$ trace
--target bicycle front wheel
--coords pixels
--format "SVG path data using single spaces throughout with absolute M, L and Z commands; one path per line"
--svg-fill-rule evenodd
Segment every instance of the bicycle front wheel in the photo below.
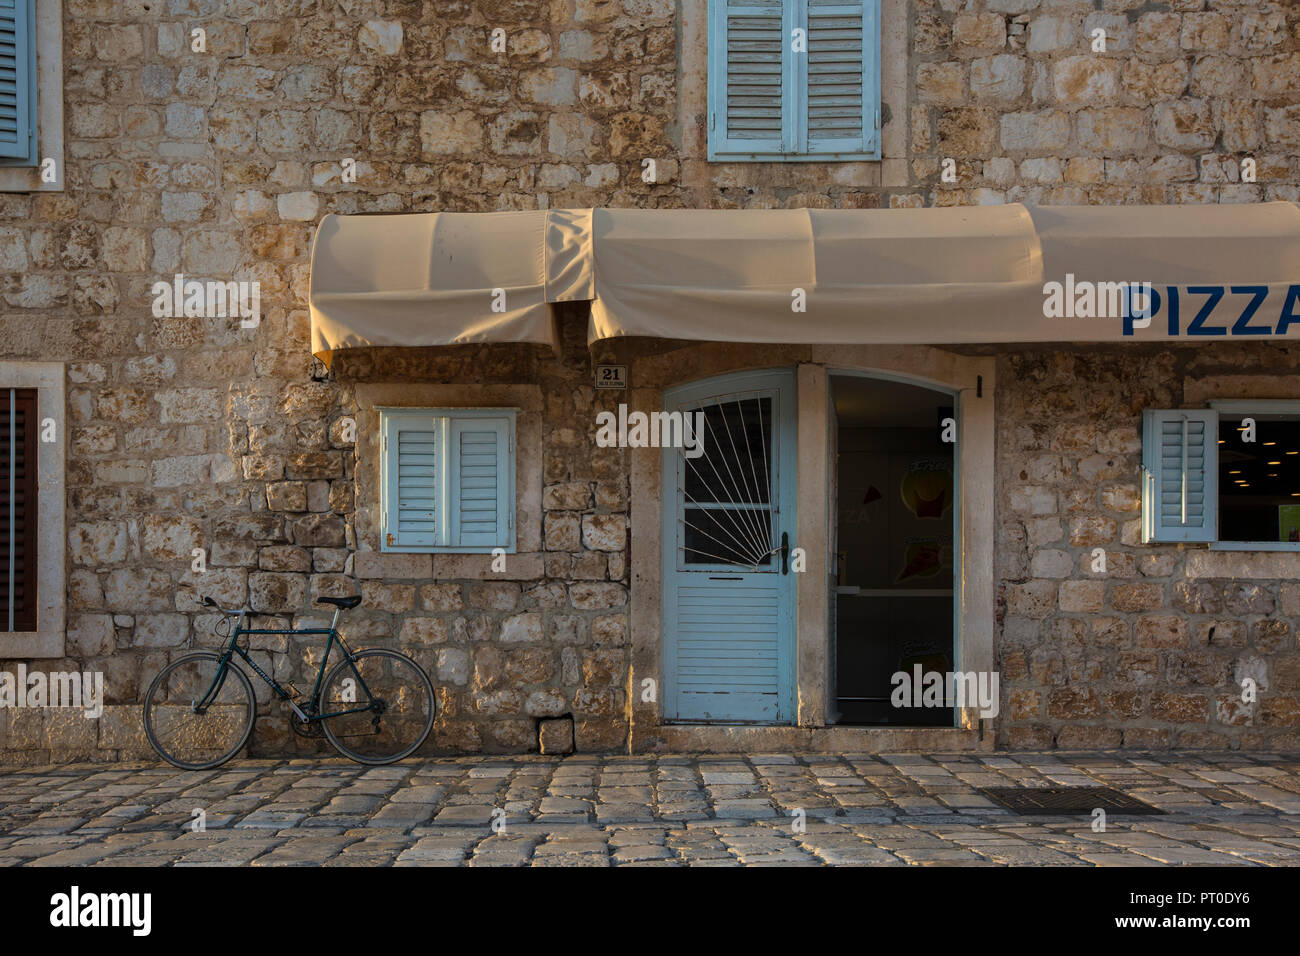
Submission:
M 320 713 L 326 715 L 321 720 L 325 736 L 342 755 L 363 764 L 385 764 L 394 762 L 412 754 L 427 737 L 435 718 L 435 699 L 432 685 L 422 668 L 411 658 L 391 650 L 368 648 L 340 661 L 326 677 L 320 696 Z
M 252 731 L 255 715 L 255 700 L 252 686 L 247 676 L 231 661 L 221 671 L 221 655 L 213 652 L 199 652 L 174 660 L 155 677 L 146 694 L 143 719 L 146 736 L 154 750 L 167 762 L 182 769 L 210 769 L 228 761 L 244 747 Z M 199 705 L 206 699 L 207 703 L 200 712 Z

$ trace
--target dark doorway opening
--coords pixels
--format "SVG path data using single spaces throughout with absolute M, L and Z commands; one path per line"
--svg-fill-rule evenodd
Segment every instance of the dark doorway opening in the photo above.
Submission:
M 929 698 L 929 706 L 921 706 L 921 686 L 916 686 L 915 675 L 954 672 L 954 536 L 956 501 L 955 439 L 953 397 L 948 393 L 890 380 L 845 374 L 831 376 L 834 522 L 836 563 L 832 576 L 833 599 L 830 722 L 839 724 L 923 726 L 954 726 L 954 713 L 950 703 Z M 901 673 L 909 675 L 906 685 L 894 676 Z

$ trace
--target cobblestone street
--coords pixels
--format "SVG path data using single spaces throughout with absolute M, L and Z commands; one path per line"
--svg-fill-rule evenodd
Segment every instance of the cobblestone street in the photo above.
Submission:
M 0 771 L 0 865 L 504 866 L 921 864 L 926 865 L 1292 865 L 1300 863 L 1300 757 L 1253 754 L 1016 754 L 894 755 L 517 756 L 432 759 L 370 769 L 338 760 L 247 760 L 209 772 L 184 772 L 152 764 L 78 765 Z M 1112 816 L 1102 833 L 1084 815 L 1033 817 L 1006 812 L 978 791 L 995 786 L 1113 786 L 1166 811 L 1164 816 Z M 205 829 L 191 828 L 201 809 Z

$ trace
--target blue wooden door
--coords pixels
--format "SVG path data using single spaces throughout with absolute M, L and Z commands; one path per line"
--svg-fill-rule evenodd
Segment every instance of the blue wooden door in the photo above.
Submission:
M 789 548 L 795 547 L 795 379 L 793 369 L 729 375 L 667 391 L 664 408 L 700 423 L 701 449 L 669 448 L 664 449 L 664 717 L 665 721 L 743 723 L 793 723 L 794 575 L 789 568 Z

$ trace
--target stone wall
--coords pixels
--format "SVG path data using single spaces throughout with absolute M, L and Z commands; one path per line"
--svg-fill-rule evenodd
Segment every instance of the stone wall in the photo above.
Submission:
M 314 226 L 326 212 L 471 211 L 549 206 L 874 207 L 1014 200 L 1087 203 L 1246 201 L 1300 196 L 1299 7 L 1272 3 L 1033 0 L 886 0 L 885 162 L 878 164 L 706 164 L 702 0 L 482 0 L 317 2 L 313 0 L 64 0 L 66 188 L 59 192 L 0 194 L 0 360 L 67 362 L 68 659 L 31 662 L 47 670 L 102 669 L 113 707 L 97 726 L 31 712 L 0 712 L 0 757 L 29 760 L 141 753 L 136 706 L 149 677 L 183 646 L 210 643 L 213 620 L 193 602 L 200 590 L 291 620 L 317 619 L 312 593 L 361 589 L 369 608 L 352 619 L 358 635 L 416 646 L 445 689 L 436 743 L 447 748 L 521 749 L 534 712 L 573 711 L 582 747 L 617 747 L 624 733 L 622 640 L 627 557 L 610 542 L 628 494 L 617 461 L 597 456 L 576 424 L 596 410 L 585 354 L 479 352 L 450 358 L 358 358 L 388 364 L 321 374 L 308 354 L 307 261 Z M 352 448 L 340 439 L 339 419 L 355 413 L 353 383 L 400 371 L 442 381 L 540 383 L 546 396 L 544 565 L 537 579 L 490 586 L 474 578 L 426 582 L 358 576 Z M 264 318 L 255 330 L 229 320 L 152 317 L 150 286 L 175 274 L 260 281 Z M 1013 720 L 1007 743 L 1042 742 L 1044 729 L 1091 716 L 1064 713 L 1043 684 L 1039 709 Z M 302 670 L 305 649 L 269 641 L 258 652 L 281 674 Z M 1008 594 L 1036 593 L 1045 579 L 1010 564 Z M 258 747 L 288 746 L 283 719 L 268 714 Z M 1106 54 L 1090 54 L 1086 38 L 1098 24 L 1112 37 Z M 1258 184 L 1239 183 L 1242 153 L 1257 157 Z M 191 548 L 206 549 L 208 568 L 200 582 L 189 568 Z M 942 159 L 956 159 L 957 182 L 941 182 Z M 205 28 L 207 52 L 191 52 L 188 37 Z M 504 54 L 487 46 L 496 27 L 508 38 Z M 657 160 L 656 182 L 642 180 L 643 159 Z M 342 179 L 346 159 L 356 160 L 356 182 Z
M 1234 748 L 1292 750 L 1300 747 L 1300 584 L 1296 554 L 1211 551 L 1206 545 L 1142 544 L 1140 519 L 1141 415 L 1143 409 L 1195 406 L 1217 398 L 1300 398 L 1300 359 L 1290 347 L 1219 345 L 1183 349 L 1129 348 L 1018 352 L 1001 357 L 998 372 L 998 527 L 999 635 L 995 646 L 1004 689 L 998 743 L 1013 748 Z M 1259 684 L 1258 702 L 1243 704 L 1241 681 L 1249 676 Z M 1092 571 L 1096 548 L 1105 550 L 1105 572 Z
M 909 117 L 913 177 L 935 183 L 943 157 L 955 158 L 960 183 L 929 195 L 936 204 L 1011 201 L 1071 204 L 1246 202 L 1299 199 L 1300 93 L 1300 13 L 1294 5 L 1196 0 L 1144 3 L 1080 0 L 987 0 L 982 3 L 920 2 L 913 23 L 916 100 Z M 1256 182 L 1242 182 L 1240 159 L 1256 160 Z M 1105 53 L 1091 49 L 1095 30 L 1106 33 Z

